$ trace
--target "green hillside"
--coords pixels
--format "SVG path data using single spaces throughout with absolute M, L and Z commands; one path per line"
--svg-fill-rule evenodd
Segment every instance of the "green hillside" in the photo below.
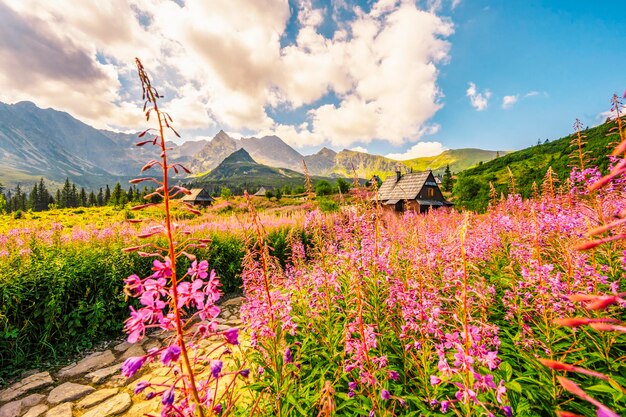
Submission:
M 442 173 L 449 164 L 451 172 L 459 172 L 465 170 L 482 162 L 486 162 L 509 153 L 505 151 L 494 151 L 471 148 L 464 148 L 462 149 L 454 149 L 445 151 L 439 155 L 428 157 L 422 157 L 410 160 L 403 161 L 404 165 L 409 167 L 416 171 L 421 171 L 430 169 L 437 173 Z
M 342 176 L 350 178 L 354 176 L 353 167 L 360 178 L 370 178 L 374 175 L 382 176 L 384 177 L 389 174 L 394 172 L 402 166 L 402 163 L 379 155 L 373 155 L 361 152 L 353 151 L 344 149 L 336 155 L 335 160 L 336 164 L 331 173 L 336 176 Z
M 283 168 L 276 168 L 265 165 L 259 164 L 251 158 L 247 151 L 241 148 L 230 155 L 221 162 L 217 167 L 207 174 L 193 179 L 193 186 L 201 186 L 205 188 L 210 192 L 219 192 L 222 188 L 227 187 L 236 194 L 239 194 L 246 190 L 253 192 L 262 186 L 269 186 L 277 188 L 286 186 L 287 185 L 291 187 L 299 186 L 303 186 L 305 183 L 304 175 L 298 172 Z
M 452 172 L 459 172 L 482 162 L 489 161 L 501 155 L 506 155 L 507 151 L 493 151 L 471 148 L 446 150 L 438 156 L 423 157 L 402 161 L 398 161 L 378 155 L 373 155 L 356 151 L 344 150 L 335 155 L 335 166 L 328 171 L 329 174 L 349 177 L 353 176 L 353 166 L 360 178 L 369 178 L 373 175 L 377 175 L 384 179 L 398 170 L 411 169 L 415 171 L 433 170 L 437 174 L 442 174 L 448 164 Z
M 529 197 L 532 192 L 532 185 L 534 181 L 540 186 L 549 166 L 553 169 L 561 182 L 568 178 L 574 161 L 569 157 L 575 149 L 571 145 L 574 134 L 563 138 L 514 152 L 466 170 L 459 173 L 453 191 L 453 201 L 459 207 L 481 211 L 487 207 L 489 199 L 489 182 L 493 183 L 498 193 L 508 194 L 509 175 L 507 167 L 512 171 L 515 180 L 516 190 L 524 197 Z M 598 166 L 601 170 L 605 171 L 609 163 L 607 155 L 610 151 L 609 143 L 618 141 L 617 133 L 606 136 L 614 125 L 615 121 L 586 130 L 581 133 L 586 136 L 586 144 L 584 148 L 592 165 Z

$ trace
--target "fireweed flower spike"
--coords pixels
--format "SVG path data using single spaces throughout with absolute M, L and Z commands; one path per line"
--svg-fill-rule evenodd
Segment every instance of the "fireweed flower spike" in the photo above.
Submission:
M 125 360 L 122 366 L 121 371 L 122 375 L 128 378 L 133 376 L 144 364 L 147 358 L 145 355 L 140 357 L 131 357 Z
M 238 345 L 239 343 L 238 338 L 239 332 L 237 328 L 231 328 L 223 333 L 228 343 L 234 345 Z
M 149 131 L 159 132 L 151 139 L 139 142 L 137 146 L 154 145 L 160 147 L 160 159 L 150 160 L 141 170 L 161 168 L 162 178 L 138 178 L 134 183 L 149 181 L 157 185 L 156 191 L 145 198 L 161 198 L 161 202 L 135 206 L 136 211 L 148 207 L 158 207 L 164 211 L 164 222 L 151 225 L 138 234 L 139 238 L 148 239 L 159 234 L 167 239 L 167 246 L 161 249 L 153 243 L 126 248 L 125 252 L 136 252 L 143 257 L 154 257 L 151 274 L 146 277 L 131 275 L 125 281 L 125 294 L 139 298 L 140 308 L 131 308 L 131 315 L 125 325 L 129 342 L 134 343 L 144 337 L 148 327 L 175 332 L 175 337 L 169 339 L 169 346 L 152 350 L 146 356 L 127 359 L 122 366 L 122 374 L 127 377 L 135 375 L 145 362 L 159 356 L 163 365 L 174 369 L 175 377 L 165 389 L 155 392 L 150 392 L 147 396 L 161 395 L 162 415 L 204 416 L 219 411 L 202 399 L 213 398 L 218 390 L 212 384 L 218 382 L 197 378 L 191 359 L 198 356 L 189 352 L 196 347 L 196 339 L 218 336 L 216 318 L 221 310 L 214 304 L 221 296 L 219 279 L 206 260 L 197 260 L 189 251 L 196 247 L 206 247 L 206 242 L 195 239 L 180 240 L 176 238 L 178 227 L 171 221 L 171 208 L 176 204 L 194 214 L 198 211 L 171 197 L 190 193 L 184 187 L 169 185 L 169 171 L 188 170 L 179 164 L 169 165 L 164 133 L 168 129 L 178 136 L 172 125 L 172 118 L 158 108 L 159 94 L 152 84 L 140 61 L 136 59 L 137 67 L 142 86 L 146 118 L 157 117 L 158 128 L 144 131 L 139 136 L 143 136 Z M 185 257 L 192 261 L 183 276 L 176 269 L 177 259 Z M 238 344 L 238 333 L 235 328 L 221 332 L 230 344 Z M 210 363 L 211 372 L 216 380 L 222 370 L 222 361 L 213 359 Z M 203 331 L 186 333 L 187 322 L 197 318 L 201 320 L 197 328 Z M 140 382 L 135 389 L 137 395 L 150 385 L 146 382 Z M 137 252 L 148 245 L 154 248 L 153 253 Z M 233 390 L 232 383 L 225 391 Z M 226 391 L 224 398 L 231 398 Z
M 210 368 L 212 376 L 217 379 L 219 377 L 222 370 L 223 363 L 219 360 L 212 360 L 210 364 Z
M 623 127 L 622 112 L 623 108 L 621 100 L 617 95 L 613 95 L 611 102 L 611 111 L 615 113 L 615 126 L 608 130 L 619 136 L 619 142 L 612 152 L 612 167 L 609 174 L 600 178 L 595 174 L 586 185 L 587 191 L 595 198 L 597 193 L 604 188 L 613 188 L 613 195 L 617 194 L 620 207 L 615 215 L 616 220 L 607 222 L 604 218 L 601 207 L 596 206 L 600 224 L 587 232 L 587 236 L 597 236 L 611 231 L 611 236 L 601 237 L 591 241 L 583 241 L 575 245 L 574 249 L 580 251 L 589 251 L 611 242 L 616 242 L 626 239 L 626 233 L 623 233 L 624 216 L 623 201 L 624 178 L 626 171 L 626 159 L 620 159 L 626 150 L 626 132 Z M 596 285 L 586 289 L 588 293 L 572 293 L 568 295 L 569 301 L 582 304 L 588 312 L 606 311 L 616 305 L 623 308 L 626 304 L 622 294 L 617 294 L 620 286 L 617 282 L 616 285 L 611 284 L 609 288 L 613 294 L 593 294 L 596 290 Z M 585 326 L 601 332 L 617 331 L 622 333 L 626 332 L 626 325 L 621 325 L 620 320 L 610 317 L 562 317 L 554 320 L 554 324 L 569 327 L 576 329 Z M 624 392 L 624 388 L 608 375 L 583 367 L 550 359 L 539 359 L 543 365 L 555 371 L 563 371 L 590 376 L 608 382 L 612 389 Z M 610 417 L 619 417 L 619 415 L 591 396 L 582 388 L 571 380 L 562 376 L 557 376 L 558 383 L 568 392 L 591 404 L 596 408 L 597 416 Z M 557 415 L 565 417 L 576 415 L 565 411 L 557 411 Z M 578 348 L 574 345 L 571 350 Z M 602 355 L 607 354 L 608 348 Z

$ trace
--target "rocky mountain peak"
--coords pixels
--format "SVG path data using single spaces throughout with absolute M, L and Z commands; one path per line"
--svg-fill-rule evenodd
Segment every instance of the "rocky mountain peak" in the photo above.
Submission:
M 338 153 L 337 152 L 329 148 L 325 147 L 322 147 L 316 154 L 316 155 L 325 156 L 334 156 Z
M 223 142 L 229 142 L 234 141 L 234 139 L 230 137 L 227 133 L 222 130 L 220 130 L 214 137 L 212 140 L 212 141 Z

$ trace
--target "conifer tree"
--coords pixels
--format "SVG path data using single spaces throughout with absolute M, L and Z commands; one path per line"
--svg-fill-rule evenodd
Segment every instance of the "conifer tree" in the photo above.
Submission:
M 79 205 L 83 207 L 86 207 L 88 203 L 87 199 L 87 195 L 85 190 L 82 186 L 81 189 L 79 196 Z
M 61 200 L 59 203 L 59 207 L 64 208 L 71 207 L 71 199 L 72 187 L 68 177 L 66 179 L 64 185 L 61 191 Z
M 15 194 L 12 196 L 11 201 L 11 205 L 12 211 L 22 210 L 25 211 L 26 209 L 26 197 L 21 189 L 21 186 L 18 184 L 16 187 Z
M 94 192 L 92 191 L 89 192 L 87 204 L 90 208 L 91 207 L 97 206 L 97 198 Z
M 445 191 L 450 192 L 452 191 L 453 183 L 452 175 L 448 164 L 446 167 L 443 178 L 442 182 L 442 186 Z
M 124 193 L 119 182 L 117 182 L 113 190 L 110 195 L 110 198 L 108 203 L 112 205 L 117 207 L 121 202 L 122 196 Z
M 63 208 L 65 207 L 63 198 L 61 190 L 57 189 L 56 194 L 55 200 L 58 208 Z
M 75 184 L 72 184 L 72 188 L 70 194 L 70 206 L 74 208 L 77 207 L 78 207 L 78 192 Z
M 43 178 L 40 178 L 39 186 L 38 189 L 39 197 L 37 201 L 37 206 L 36 211 L 42 211 L 47 210 L 51 202 L 52 197 L 46 187 Z
M 38 202 L 39 198 L 38 185 L 39 184 L 35 183 L 31 192 L 29 195 L 28 200 L 28 207 L 34 211 L 39 211 L 38 208 Z

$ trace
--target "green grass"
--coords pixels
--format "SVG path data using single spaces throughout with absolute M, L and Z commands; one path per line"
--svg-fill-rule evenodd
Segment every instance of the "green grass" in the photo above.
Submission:
M 482 162 L 486 162 L 497 158 L 499 153 L 500 157 L 508 153 L 507 151 L 494 151 L 471 148 L 465 148 L 463 149 L 456 149 L 444 151 L 442 154 L 436 156 L 416 158 L 411 160 L 404 161 L 404 164 L 417 171 L 422 171 L 430 169 L 437 173 L 442 173 L 449 164 L 451 172 L 459 172 L 465 170 Z
M 577 162 L 570 157 L 576 149 L 570 143 L 574 135 L 570 135 L 554 141 L 534 146 L 508 154 L 466 170 L 459 173 L 453 191 L 453 201 L 459 207 L 481 211 L 485 210 L 489 201 L 489 182 L 493 183 L 497 193 L 509 194 L 509 168 L 513 174 L 516 186 L 516 191 L 526 198 L 531 195 L 534 181 L 540 187 L 549 167 L 551 166 L 561 184 L 569 177 L 572 167 Z M 607 135 L 615 123 L 612 122 L 588 129 L 582 133 L 586 136 L 586 144 L 583 150 L 587 152 L 589 163 L 587 167 L 596 166 L 605 172 L 609 164 L 608 154 L 611 147 L 609 144 L 618 140 L 617 134 Z

